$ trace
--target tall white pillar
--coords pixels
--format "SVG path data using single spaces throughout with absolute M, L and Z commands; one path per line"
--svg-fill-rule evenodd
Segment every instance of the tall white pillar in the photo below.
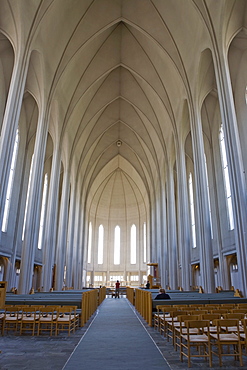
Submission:
M 177 229 L 176 212 L 175 197 L 174 182 L 173 169 L 171 164 L 167 170 L 167 208 L 168 217 L 167 215 L 168 223 L 167 227 L 168 231 L 168 243 L 169 265 L 169 286 L 173 289 L 177 289 L 178 285 L 178 276 L 177 271 L 178 267 L 177 258 Z
M 23 93 L 25 85 L 27 70 L 28 62 L 26 64 L 22 54 L 20 52 L 20 55 L 16 57 L 15 65 L 14 66 L 10 85 L 4 115 L 1 133 L 0 146 L 0 226 L 2 224 L 5 202 L 8 183 L 11 164 L 13 151 L 16 135 L 16 131 L 18 127 L 21 108 L 23 97 Z
M 161 286 L 165 288 L 168 285 L 169 281 L 169 259 L 168 254 L 167 233 L 167 220 L 166 199 L 166 194 L 165 181 L 162 177 L 161 190 L 161 219 L 160 226 L 159 224 L 160 229 L 159 233 L 161 234 L 161 257 L 159 263 L 159 276 L 161 280 Z
M 56 290 L 61 290 L 63 286 L 64 274 L 65 261 L 65 257 L 67 245 L 67 240 L 68 218 L 68 209 L 70 190 L 70 185 L 69 172 L 65 170 L 63 178 L 62 193 L 60 208 L 59 225 L 57 242 L 56 259 L 56 271 L 55 286 Z
M 190 236 L 189 211 L 188 204 L 189 206 L 188 198 L 187 181 L 185 159 L 185 153 L 180 146 L 178 149 L 177 155 L 178 191 L 178 233 L 179 239 L 180 259 L 181 279 L 181 285 L 184 290 L 190 290 L 191 282 L 191 270 L 190 247 L 191 249 Z
M 205 292 L 209 293 L 213 293 L 215 289 L 213 256 L 211 232 L 210 213 L 207 184 L 207 176 L 205 164 L 203 135 L 202 130 L 201 117 L 198 111 L 196 119 L 192 116 L 191 123 L 191 128 L 194 164 L 194 177 L 196 205 L 195 211 L 197 216 L 196 219 L 196 230 L 197 228 L 196 237 L 200 255 L 200 264 L 201 284 Z
M 46 148 L 48 125 L 45 121 L 41 112 L 38 123 L 33 158 L 33 166 L 30 186 L 30 190 L 27 210 L 26 221 L 23 244 L 22 243 L 21 265 L 21 269 L 18 290 L 21 293 L 28 293 L 32 286 L 32 279 L 34 263 L 35 249 L 38 245 L 38 234 L 40 217 L 42 193 L 43 177 L 44 160 Z
M 56 144 L 54 150 L 52 162 L 51 174 L 49 184 L 49 189 L 47 207 L 45 227 L 44 229 L 43 254 L 42 286 L 44 291 L 49 291 L 52 286 L 52 275 L 53 267 L 55 260 L 55 248 L 57 229 L 58 206 L 59 184 L 60 176 L 61 160 L 61 156 L 60 149 L 58 144 Z
M 85 229 L 87 232 L 88 228 L 85 227 L 84 217 L 84 213 L 85 211 L 82 207 L 82 201 L 78 202 L 78 222 L 77 241 L 76 245 L 77 251 L 77 258 L 76 262 L 78 267 L 77 266 L 78 271 L 76 276 L 78 289 L 82 289 L 82 285 L 86 285 L 86 282 L 83 282 L 83 276 L 84 278 L 83 271 L 84 263 L 86 267 L 87 260 L 85 258 L 86 253 L 85 252 Z
M 243 292 L 244 296 L 247 296 L 247 287 L 246 283 L 247 279 L 247 210 L 246 187 L 244 173 L 245 170 L 243 165 L 239 134 L 235 109 L 229 69 L 227 61 L 227 56 L 222 52 L 219 56 L 219 60 L 216 60 L 218 66 L 216 75 L 217 85 L 219 93 L 219 100 L 225 139 L 228 164 L 232 196 L 234 223 L 235 243 L 236 247 L 238 264 L 238 269 L 240 277 L 240 285 L 238 288 Z
M 75 234 L 75 211 L 76 197 L 76 193 L 74 183 L 71 190 L 70 199 L 70 204 L 69 202 L 70 207 L 69 211 L 68 230 L 68 235 L 67 240 L 68 238 L 68 243 L 66 253 L 66 283 L 67 287 L 71 287 L 72 285 L 72 272 L 74 267 L 73 264 L 73 253 Z

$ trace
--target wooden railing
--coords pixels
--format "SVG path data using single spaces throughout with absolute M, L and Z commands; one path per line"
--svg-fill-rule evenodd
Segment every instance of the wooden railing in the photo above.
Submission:
M 98 306 L 98 290 L 96 289 L 94 289 L 89 291 L 83 292 L 82 296 L 81 311 L 81 327 L 85 325 L 85 323 L 89 320 L 92 315 L 96 310 Z
M 148 325 L 152 326 L 152 296 L 151 292 L 147 290 L 137 289 L 135 291 L 135 305 L 136 309 L 148 324 Z
M 106 287 L 102 287 L 100 288 L 99 289 L 98 304 L 100 305 L 104 300 L 106 296 Z
M 135 289 L 131 287 L 127 287 L 126 290 L 126 297 L 132 305 L 135 305 Z

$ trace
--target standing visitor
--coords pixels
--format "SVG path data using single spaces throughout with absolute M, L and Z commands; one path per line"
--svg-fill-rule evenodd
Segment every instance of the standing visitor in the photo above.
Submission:
M 118 298 L 116 297 L 120 298 L 119 297 L 120 284 L 118 280 L 117 281 L 115 285 L 115 298 Z

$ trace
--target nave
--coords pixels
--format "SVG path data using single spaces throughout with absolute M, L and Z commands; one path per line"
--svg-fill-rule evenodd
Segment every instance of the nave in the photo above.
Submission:
M 104 370 L 115 369 L 121 370 L 132 369 L 141 369 L 145 370 L 156 369 L 170 369 L 166 361 L 142 324 L 125 298 L 117 299 L 105 299 L 100 307 L 99 311 L 88 330 L 81 340 L 65 366 L 63 370 L 85 369 L 96 370 L 100 369 Z

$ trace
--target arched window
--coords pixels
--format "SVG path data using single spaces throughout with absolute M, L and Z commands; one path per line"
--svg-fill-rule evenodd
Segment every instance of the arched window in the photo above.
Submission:
M 32 175 L 33 165 L 33 154 L 32 157 L 30 169 L 28 185 L 27 195 L 26 202 L 24 218 L 23 227 L 22 236 L 22 240 L 24 240 L 24 235 L 25 231 L 26 221 L 27 211 L 29 198 L 30 190 L 31 179 Z
M 114 265 L 119 265 L 120 263 L 120 227 L 118 226 L 115 227 L 114 236 Z
M 143 262 L 146 263 L 147 259 L 147 255 L 146 244 L 147 246 L 146 241 L 146 224 L 144 221 L 143 228 Z
M 90 221 L 89 225 L 88 238 L 88 258 L 87 262 L 90 263 L 91 263 L 91 258 L 92 242 L 92 224 Z
M 42 203 L 40 221 L 39 235 L 38 244 L 38 249 L 42 249 L 43 233 L 44 227 L 44 223 L 46 207 L 47 196 L 48 184 L 48 175 L 46 172 L 44 179 L 43 192 L 42 199 Z
M 133 224 L 131 227 L 131 237 L 130 246 L 131 244 L 130 263 L 132 264 L 136 264 L 136 226 Z
M 192 247 L 195 248 L 196 248 L 196 238 L 195 225 L 195 221 L 194 204 L 193 187 L 193 182 L 192 175 L 190 172 L 189 177 L 189 191 L 190 209 L 191 224 L 192 236 Z
M 220 146 L 221 152 L 221 158 L 223 171 L 223 175 L 225 187 L 226 204 L 227 208 L 228 217 L 229 225 L 229 229 L 232 230 L 234 229 L 234 222 L 233 215 L 232 202 L 231 193 L 230 180 L 229 175 L 227 158 L 226 153 L 225 141 L 223 127 L 221 123 L 221 125 L 219 135 Z
M 6 198 L 5 203 L 3 218 L 2 225 L 2 232 L 6 232 L 8 223 L 9 215 L 10 204 L 11 200 L 13 185 L 14 176 L 16 167 L 17 156 L 18 152 L 19 142 L 20 135 L 19 134 L 19 129 L 17 129 L 16 134 L 14 148 L 13 152 L 12 157 L 10 172 L 8 182 Z
M 103 255 L 104 239 L 104 229 L 103 225 L 100 225 L 99 227 L 98 244 L 98 264 L 103 264 Z

